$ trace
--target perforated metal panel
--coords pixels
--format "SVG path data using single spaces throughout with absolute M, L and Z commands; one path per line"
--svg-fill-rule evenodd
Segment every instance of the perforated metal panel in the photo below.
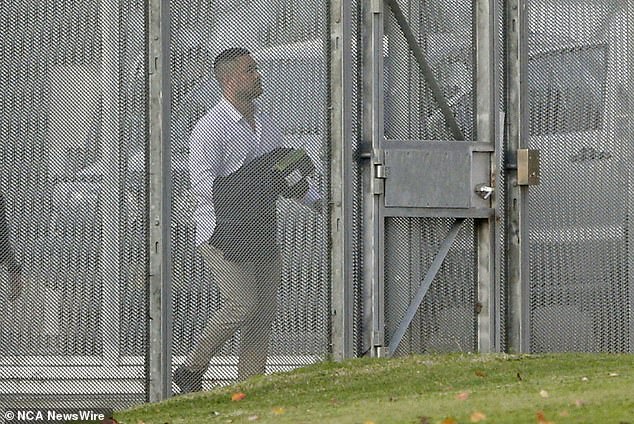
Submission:
M 398 1 L 409 25 L 424 53 L 432 72 L 464 135 L 466 140 L 473 140 L 474 128 L 474 93 L 472 89 L 474 68 L 473 49 L 473 2 L 455 1 L 412 1 Z M 387 44 L 383 47 L 386 53 L 385 62 L 385 134 L 388 139 L 403 139 L 448 140 L 455 138 L 450 131 L 426 80 L 422 77 L 420 69 L 394 17 L 386 6 L 386 28 Z
M 476 301 L 475 278 L 475 248 L 473 235 L 473 225 L 470 223 L 461 230 L 444 263 L 434 280 L 402 342 L 396 354 L 428 352 L 473 352 L 476 347 L 475 331 L 476 325 L 475 305 Z M 452 219 L 389 218 L 386 223 L 385 299 L 386 319 L 385 319 L 387 343 L 399 324 L 408 306 L 431 264 L 438 249 L 453 223 Z
M 11 279 L 4 266 L 0 267 L 1 297 L 0 331 L 3 342 L 0 351 L 1 406 L 33 406 L 44 403 L 50 407 L 89 405 L 117 408 L 143 401 L 145 397 L 146 304 L 145 269 L 144 167 L 146 90 L 144 80 L 144 3 L 139 1 L 118 2 L 62 1 L 53 2 L 1 1 L 0 61 L 1 113 L 0 120 L 0 189 L 6 201 L 9 243 L 21 268 L 21 292 L 16 299 L 9 299 Z M 4 245 L 2 255 L 11 256 Z
M 531 148 L 540 149 L 542 161 L 542 184 L 530 192 L 529 209 L 530 220 L 531 346 L 532 351 L 598 351 L 621 352 L 631 351 L 632 280 L 630 266 L 630 208 L 632 195 L 631 178 L 631 78 L 629 74 L 631 56 L 628 26 L 629 2 L 603 1 L 557 2 L 531 1 L 529 11 L 531 33 L 529 70 Z

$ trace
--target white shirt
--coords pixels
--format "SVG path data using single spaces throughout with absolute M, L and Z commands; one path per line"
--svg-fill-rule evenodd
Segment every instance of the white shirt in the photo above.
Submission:
M 255 131 L 231 103 L 223 97 L 220 102 L 202 117 L 195 126 L 189 139 L 189 168 L 192 190 L 196 198 L 196 205 L 194 216 L 196 223 L 196 245 L 206 242 L 211 236 L 216 226 L 216 217 L 214 209 L 212 188 L 215 177 L 226 176 L 237 170 L 245 163 L 284 144 L 283 133 L 266 114 L 255 110 Z M 318 199 L 315 188 L 311 185 L 310 191 L 305 198 L 306 202 Z

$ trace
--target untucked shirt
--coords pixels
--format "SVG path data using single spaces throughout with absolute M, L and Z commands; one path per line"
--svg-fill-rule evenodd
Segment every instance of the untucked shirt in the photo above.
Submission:
M 255 116 L 255 131 L 233 105 L 223 97 L 220 102 L 201 118 L 195 126 L 189 139 L 189 167 L 192 189 L 196 199 L 196 206 L 194 214 L 196 225 L 196 244 L 199 245 L 209 240 L 216 226 L 216 215 L 214 210 L 212 186 L 216 177 L 229 175 L 237 170 L 245 163 L 284 144 L 283 133 L 270 117 L 256 109 Z M 315 189 L 312 185 L 304 201 L 309 202 L 318 199 Z

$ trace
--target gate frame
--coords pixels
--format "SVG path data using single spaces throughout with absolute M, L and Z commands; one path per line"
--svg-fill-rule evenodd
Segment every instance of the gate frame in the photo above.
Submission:
M 383 204 L 384 183 L 383 154 L 382 150 L 384 138 L 383 57 L 384 18 L 390 6 L 424 75 L 432 82 L 432 88 L 455 138 L 461 138 L 460 130 L 456 131 L 455 121 L 443 100 L 439 88 L 433 89 L 434 84 L 422 52 L 418 48 L 396 2 L 392 0 L 366 0 L 362 2 L 363 41 L 363 57 L 364 75 L 369 76 L 363 80 L 364 108 L 362 134 L 365 148 L 361 155 L 365 162 L 362 170 L 364 217 L 364 288 L 363 292 L 364 312 L 362 334 L 363 353 L 378 357 L 390 355 L 400 339 L 388 348 L 385 346 L 384 265 L 384 218 L 390 214 L 385 212 Z M 499 227 L 494 216 L 474 214 L 470 211 L 437 210 L 424 216 L 453 216 L 459 218 L 470 217 L 474 218 L 477 247 L 477 306 L 478 311 L 477 328 L 477 347 L 480 352 L 498 351 L 501 345 L 500 334 L 499 260 L 495 256 L 501 250 L 496 243 Z M 494 55 L 496 51 L 495 35 L 497 11 L 494 0 L 476 0 L 474 4 L 475 36 L 478 50 L 476 57 L 476 105 L 477 139 L 489 145 L 493 153 L 499 145 L 499 126 L 497 120 L 499 113 L 497 105 L 498 94 Z M 412 311 L 418 309 L 426 290 L 442 262 L 444 252 L 440 253 L 426 277 L 397 332 L 397 336 L 402 334 L 411 320 Z M 490 181 L 495 183 L 497 171 L 494 153 L 490 158 Z M 490 208 L 500 214 L 494 197 Z M 420 212 L 410 216 L 421 216 Z
M 508 296 L 507 349 L 513 353 L 523 353 L 530 350 L 529 279 L 528 185 L 518 185 L 517 151 L 528 146 L 529 132 L 528 85 L 525 77 L 528 73 L 528 37 L 527 0 L 507 0 L 505 13 L 507 21 L 506 36 L 506 57 L 508 61 L 505 68 L 508 91 L 508 111 L 504 129 L 507 142 L 504 160 L 505 162 L 507 203 L 505 213 L 507 218 L 506 233 L 507 282 Z

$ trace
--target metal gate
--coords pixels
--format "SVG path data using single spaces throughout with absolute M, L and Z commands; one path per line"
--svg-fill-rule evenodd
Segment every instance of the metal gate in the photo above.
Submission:
M 366 264 L 371 264 L 365 276 L 364 304 L 371 312 L 364 324 L 363 351 L 375 355 L 441 351 L 491 351 L 499 348 L 499 303 L 494 255 L 496 250 L 496 166 L 493 154 L 499 146 L 495 121 L 497 82 L 493 59 L 497 15 L 491 2 L 401 2 L 388 0 L 379 2 L 364 2 L 363 71 L 367 78 L 364 82 L 364 140 L 372 141 L 362 147 L 361 157 L 366 161 L 364 179 L 364 213 L 367 231 L 364 240 Z M 476 45 L 481 49 L 473 56 Z

